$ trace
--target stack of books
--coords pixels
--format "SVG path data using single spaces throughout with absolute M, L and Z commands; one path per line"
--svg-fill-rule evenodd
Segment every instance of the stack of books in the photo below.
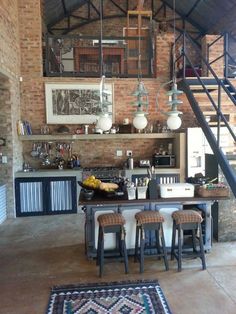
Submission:
M 18 120 L 17 125 L 17 131 L 18 135 L 32 135 L 32 131 L 31 124 L 27 121 Z

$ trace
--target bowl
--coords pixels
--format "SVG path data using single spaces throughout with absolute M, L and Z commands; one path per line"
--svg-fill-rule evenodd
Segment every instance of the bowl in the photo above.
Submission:
M 93 198 L 94 194 L 94 190 L 82 189 L 81 188 L 81 192 L 85 200 L 91 200 Z

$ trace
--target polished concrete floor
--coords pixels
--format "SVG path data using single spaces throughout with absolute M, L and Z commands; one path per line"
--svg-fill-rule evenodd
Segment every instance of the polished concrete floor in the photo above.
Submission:
M 145 271 L 141 276 L 138 271 L 138 266 L 130 257 L 129 264 L 130 272 L 126 276 L 123 271 L 123 264 L 118 262 L 105 264 L 105 271 L 102 279 L 98 279 L 98 271 L 94 260 L 87 260 L 84 251 L 84 243 L 83 234 L 84 218 L 83 214 L 21 218 L 9 220 L 0 225 L 0 286 L 1 290 L 0 313 L 9 314 L 36 314 L 45 313 L 51 287 L 57 285 L 105 281 L 116 281 L 130 279 L 158 279 L 166 297 L 173 314 L 236 314 L 236 242 L 228 243 L 214 243 L 211 252 L 206 255 L 207 265 L 207 270 L 201 271 L 200 259 L 184 261 L 182 273 L 176 272 L 176 262 L 170 262 L 170 270 L 166 272 L 162 261 L 157 261 L 153 256 L 145 260 Z

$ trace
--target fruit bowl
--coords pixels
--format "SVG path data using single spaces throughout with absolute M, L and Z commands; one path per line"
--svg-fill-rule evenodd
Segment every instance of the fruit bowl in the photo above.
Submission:
M 119 188 L 115 190 L 111 190 L 109 191 L 103 190 L 99 188 L 96 188 L 85 185 L 83 182 L 79 181 L 78 180 L 78 184 L 82 187 L 82 189 L 86 190 L 90 190 L 94 191 L 95 194 L 99 193 L 101 195 L 105 196 L 109 198 L 122 196 L 124 195 L 124 192 L 120 190 L 119 189 Z

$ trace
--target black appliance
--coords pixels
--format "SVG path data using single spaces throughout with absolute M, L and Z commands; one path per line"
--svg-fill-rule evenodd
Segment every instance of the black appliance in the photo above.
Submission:
M 153 166 L 156 168 L 160 168 L 175 167 L 176 163 L 176 159 L 175 155 L 164 155 L 154 154 L 153 157 L 152 162 L 153 160 Z
M 84 167 L 82 171 L 82 180 L 84 180 L 88 177 L 92 175 L 93 175 L 98 179 L 99 179 L 104 182 L 113 182 L 117 180 L 118 178 L 126 176 L 124 170 L 121 169 L 116 167 Z

